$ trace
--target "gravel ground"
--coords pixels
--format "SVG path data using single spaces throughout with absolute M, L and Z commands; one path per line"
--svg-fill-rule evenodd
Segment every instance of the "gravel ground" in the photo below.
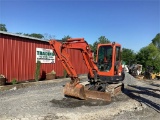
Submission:
M 114 119 L 112 120 L 129 120 L 127 119 L 136 120 L 158 120 L 159 116 L 160 108 L 160 99 L 159 101 L 160 93 L 160 88 L 159 90 L 160 81 L 139 81 L 131 77 L 130 75 L 126 74 L 126 77 L 124 81 L 125 87 L 123 93 L 113 98 L 111 102 L 107 102 L 95 100 L 81 100 L 70 98 L 65 98 L 62 91 L 66 81 L 59 82 L 34 86 L 29 87 L 16 90 L 14 89 L 0 92 L 0 120 L 53 120 L 57 119 L 64 120 L 68 119 L 71 120 L 78 120 L 82 119 L 93 120 L 99 119 L 106 120 Z M 84 78 L 83 81 L 87 81 Z

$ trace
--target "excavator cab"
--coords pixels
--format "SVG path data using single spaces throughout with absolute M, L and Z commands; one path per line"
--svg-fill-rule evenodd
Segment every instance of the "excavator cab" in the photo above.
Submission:
M 121 59 L 121 45 L 117 43 L 113 42 L 113 43 L 102 44 L 98 44 L 97 49 L 96 57 L 96 61 L 97 71 L 93 74 L 95 75 L 93 79 L 93 76 L 92 78 L 89 72 L 88 78 L 90 79 L 90 85 L 89 89 L 92 90 L 97 91 L 104 92 L 106 91 L 106 87 L 110 84 L 116 84 L 124 80 L 124 74 L 122 70 Z
M 116 82 L 123 80 L 121 60 L 121 45 L 117 43 L 113 42 L 114 43 L 103 44 L 99 44 L 97 48 L 97 52 L 96 61 L 98 70 L 97 72 L 99 79 L 105 81 L 110 82 L 114 82 L 118 81 Z

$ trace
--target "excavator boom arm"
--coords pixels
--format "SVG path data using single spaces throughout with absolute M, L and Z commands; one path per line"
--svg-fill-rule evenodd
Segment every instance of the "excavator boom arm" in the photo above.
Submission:
M 94 62 L 91 50 L 87 42 L 82 38 L 76 38 L 72 39 L 68 39 L 66 42 L 61 43 L 55 40 L 50 40 L 49 42 L 51 45 L 53 49 L 53 50 L 57 56 L 59 60 L 61 60 L 62 63 L 68 74 L 71 78 L 72 80 L 76 78 L 78 78 L 78 76 L 72 64 L 69 59 L 69 55 L 67 53 L 67 49 L 73 49 L 80 50 L 82 54 L 84 60 L 89 71 L 90 77 L 93 78 L 94 78 L 94 74 L 93 71 L 97 71 L 97 67 L 94 63 Z

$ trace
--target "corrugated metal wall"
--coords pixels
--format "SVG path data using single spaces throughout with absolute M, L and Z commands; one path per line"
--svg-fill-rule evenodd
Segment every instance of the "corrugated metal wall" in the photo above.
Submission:
M 1 74 L 5 75 L 8 80 L 8 82 L 12 82 L 10 81 L 15 78 L 19 81 L 23 81 L 31 79 L 35 79 L 34 78 L 36 63 L 36 48 L 40 48 L 51 49 L 51 48 L 48 42 L 45 42 L 36 40 L 32 40 L 27 38 L 19 37 L 11 35 L 0 34 L 0 74 Z M 69 50 L 69 52 L 71 56 L 71 61 L 73 62 L 73 66 L 74 66 L 78 74 L 86 74 L 88 71 L 85 65 L 81 54 L 80 51 L 74 50 Z M 57 57 L 55 63 L 45 63 L 41 64 L 41 72 L 42 70 L 45 71 L 47 73 L 53 71 L 51 70 L 55 70 L 57 76 L 63 76 L 63 73 L 64 69 L 60 61 L 57 60 Z

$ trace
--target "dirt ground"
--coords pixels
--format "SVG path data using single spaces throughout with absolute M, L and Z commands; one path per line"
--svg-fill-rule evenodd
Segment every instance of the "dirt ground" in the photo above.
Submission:
M 117 96 L 112 98 L 112 102 L 108 102 L 97 100 L 90 100 L 92 99 L 84 100 L 79 100 L 77 99 L 64 97 L 63 92 L 63 87 L 67 81 L 63 81 L 47 84 L 43 84 L 29 87 L 25 88 L 8 90 L 0 92 L 0 120 L 53 120 L 57 119 L 62 120 L 98 120 L 96 119 L 103 120 L 159 120 L 160 114 L 160 81 L 156 80 L 137 80 L 133 78 L 127 74 L 125 80 L 124 79 L 125 88 L 123 92 Z M 82 81 L 86 81 L 85 77 Z

